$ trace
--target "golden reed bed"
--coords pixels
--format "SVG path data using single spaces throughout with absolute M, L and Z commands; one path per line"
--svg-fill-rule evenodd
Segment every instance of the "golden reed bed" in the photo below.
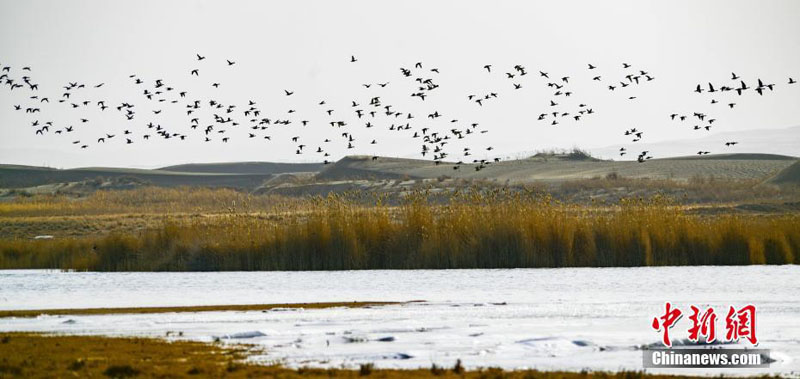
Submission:
M 771 216 L 721 215 L 715 217 L 687 215 L 682 207 L 659 195 L 649 199 L 623 200 L 611 206 L 563 204 L 540 192 L 503 189 L 462 191 L 444 196 L 423 191 L 408 193 L 395 205 L 386 205 L 382 197 L 332 195 L 324 198 L 290 198 L 250 196 L 233 191 L 195 189 L 185 193 L 180 190 L 154 190 L 100 194 L 91 199 L 78 201 L 55 197 L 0 204 L 0 215 L 8 219 L 17 214 L 97 214 L 112 208 L 120 212 L 163 212 L 160 222 L 142 230 L 121 230 L 97 235 L 39 240 L 15 237 L 0 239 L 0 268 L 50 268 L 109 271 L 309 270 L 495 268 L 532 267 L 788 264 L 797 263 L 800 252 L 800 217 L 795 214 Z M 215 208 L 214 217 L 174 217 L 169 215 L 193 209 L 204 212 Z

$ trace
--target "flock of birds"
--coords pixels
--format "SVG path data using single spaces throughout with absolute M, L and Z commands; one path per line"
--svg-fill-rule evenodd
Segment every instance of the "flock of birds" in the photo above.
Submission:
M 727 82 L 714 84 L 710 82 L 706 84 L 697 84 L 693 92 L 700 95 L 705 94 L 707 97 L 706 101 L 710 105 L 718 107 L 725 107 L 718 104 L 725 104 L 729 110 L 733 110 L 737 104 L 736 100 L 747 94 L 751 91 L 756 93 L 760 96 L 768 95 L 773 92 L 776 85 L 775 83 L 765 84 L 763 80 L 759 78 L 755 87 L 750 86 L 739 76 L 735 73 L 731 73 L 731 77 Z M 699 131 L 710 131 L 714 123 L 717 119 L 704 112 L 700 112 L 694 111 L 691 115 L 687 114 L 672 113 L 669 116 L 672 121 L 683 122 L 689 121 L 692 125 L 692 130 Z M 727 147 L 734 146 L 740 142 L 736 141 L 727 141 L 723 144 Z M 792 86 L 798 82 L 793 78 L 789 76 L 787 84 Z M 697 155 L 706 155 L 711 152 L 702 150 L 697 152 Z
M 157 138 L 176 141 L 197 140 L 207 143 L 228 143 L 233 137 L 272 141 L 272 129 L 297 126 L 295 135 L 290 138 L 296 154 L 318 154 L 325 164 L 330 163 L 329 145 L 336 143 L 349 150 L 362 143 L 377 146 L 377 139 L 362 139 L 352 120 L 363 128 L 384 128 L 420 141 L 420 155 L 437 163 L 452 161 L 451 154 L 458 155 L 454 170 L 471 161 L 478 172 L 500 159 L 471 159 L 477 152 L 470 146 L 453 154 L 447 146 L 452 140 L 471 138 L 489 132 L 476 122 L 462 122 L 455 118 L 447 118 L 437 110 L 419 116 L 384 101 L 383 92 L 393 81 L 360 84 L 368 91 L 364 98 L 351 100 L 348 109 L 335 108 L 322 99 L 316 104 L 318 116 L 327 117 L 327 126 L 339 129 L 340 139 L 335 141 L 329 138 L 316 140 L 302 129 L 312 122 L 301 116 L 295 108 L 269 115 L 252 99 L 243 104 L 226 103 L 216 99 L 203 99 L 162 79 L 148 80 L 132 73 L 128 78 L 141 97 L 137 100 L 115 102 L 95 97 L 92 91 L 103 87 L 104 83 L 89 85 L 76 81 L 67 83 L 59 94 L 43 95 L 32 77 L 30 66 L 17 69 L 0 65 L 0 83 L 13 92 L 25 92 L 25 103 L 12 105 L 14 110 L 30 116 L 32 133 L 70 135 L 80 128 L 93 128 L 87 112 L 71 122 L 56 124 L 52 121 L 40 121 L 42 109 L 56 105 L 78 111 L 94 109 L 100 112 L 117 111 L 126 126 L 111 132 L 104 130 L 91 140 L 68 139 L 76 148 L 87 149 L 93 144 L 104 144 L 119 140 L 128 145 L 145 142 Z M 579 122 L 595 114 L 594 108 L 580 101 L 577 106 L 568 107 L 566 99 L 577 96 L 570 76 L 553 76 L 543 71 L 531 73 L 521 64 L 504 70 L 488 64 L 482 67 L 485 75 L 496 75 L 508 81 L 507 88 L 511 93 L 526 86 L 539 83 L 552 95 L 537 120 L 555 126 L 566 121 Z M 769 95 L 777 85 L 759 80 L 750 85 L 734 73 L 728 82 L 698 84 L 693 92 L 708 97 L 708 104 L 732 111 L 741 97 L 751 92 L 762 96 Z M 588 64 L 587 69 L 593 82 L 617 96 L 631 101 L 637 98 L 631 89 L 655 81 L 655 76 L 643 69 L 622 62 L 623 75 L 609 79 L 603 76 L 596 65 Z M 406 81 L 413 89 L 409 96 L 423 102 L 440 88 L 438 82 L 439 68 L 427 68 L 421 61 L 410 67 L 400 67 L 398 81 Z M 709 132 L 717 119 L 703 112 L 673 113 L 668 117 L 675 122 L 693 124 L 692 130 Z M 506 95 L 496 91 L 466 94 L 467 101 L 481 107 Z M 196 53 L 194 65 L 186 70 L 187 76 L 200 80 L 209 64 L 207 57 Z M 181 111 L 186 124 L 166 126 L 154 120 L 163 112 L 172 112 Z M 643 140 L 644 132 L 637 127 L 624 130 L 624 135 L 633 143 Z M 637 155 L 639 163 L 653 158 L 647 150 Z M 221 67 L 235 70 L 236 62 L 227 58 Z M 150 103 L 150 112 L 142 112 L 139 101 Z M 295 90 L 283 89 L 283 95 L 292 100 Z M 221 82 L 212 81 L 204 84 L 219 89 Z M 359 64 L 358 57 L 350 56 L 349 64 Z M 527 75 L 538 77 L 539 81 L 522 80 Z M 737 145 L 738 141 L 726 141 L 725 147 Z M 618 150 L 621 157 L 629 152 L 623 147 Z M 495 148 L 488 146 L 479 149 L 490 152 Z M 697 151 L 698 155 L 709 155 L 710 151 Z M 789 86 L 798 83 L 792 78 L 788 79 Z

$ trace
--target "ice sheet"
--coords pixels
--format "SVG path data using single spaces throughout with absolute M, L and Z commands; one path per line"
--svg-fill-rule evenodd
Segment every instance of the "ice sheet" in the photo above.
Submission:
M 743 267 L 583 268 L 555 269 L 302 272 L 150 273 L 64 273 L 53 271 L 0 271 L 0 308 L 9 309 L 171 305 L 269 303 L 374 300 L 427 300 L 423 303 L 348 309 L 278 310 L 266 312 L 218 312 L 86 316 L 43 316 L 27 319 L 0 319 L 0 330 L 46 331 L 81 334 L 165 336 L 229 343 L 250 343 L 265 346 L 265 353 L 251 358 L 263 362 L 278 362 L 293 366 L 357 367 L 360 363 L 374 362 L 379 367 L 428 367 L 433 363 L 450 367 L 459 358 L 468 368 L 495 366 L 511 368 L 618 370 L 642 370 L 642 354 L 638 347 L 658 342 L 661 336 L 650 328 L 651 319 L 662 311 L 666 300 L 687 311 L 690 304 L 716 307 L 719 314 L 730 305 L 756 304 L 759 348 L 771 349 L 776 362 L 766 369 L 660 371 L 690 374 L 719 374 L 748 375 L 764 373 L 791 375 L 800 371 L 800 306 L 800 266 L 747 266 Z M 671 332 L 674 338 L 686 338 L 689 322 L 686 316 Z M 724 331 L 724 320 L 717 328 Z

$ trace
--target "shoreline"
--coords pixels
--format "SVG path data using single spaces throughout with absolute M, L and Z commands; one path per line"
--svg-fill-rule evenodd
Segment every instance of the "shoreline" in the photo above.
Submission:
M 178 306 L 134 307 L 104 308 L 76 308 L 17 310 L 0 310 L 0 319 L 9 317 L 26 318 L 37 317 L 41 315 L 59 316 L 64 315 L 94 315 L 127 314 L 175 313 L 224 311 L 265 311 L 284 308 L 299 309 L 317 309 L 341 307 L 354 308 L 388 305 L 397 305 L 420 301 L 416 300 L 404 302 L 376 301 L 346 302 L 289 303 L 279 304 L 244 304 L 222 305 Z
M 247 356 L 255 352 L 250 345 L 227 345 L 181 340 L 171 341 L 153 338 L 82 336 L 19 332 L 9 333 L 0 333 L 0 377 L 56 377 L 65 376 L 98 377 L 106 376 L 111 377 L 225 377 L 229 378 L 262 377 L 305 378 L 374 376 L 384 378 L 413 378 L 428 377 L 451 378 L 556 378 L 565 379 L 594 377 L 601 378 L 675 378 L 688 376 L 659 375 L 649 374 L 639 371 L 624 371 L 614 372 L 511 370 L 488 368 L 466 370 L 458 363 L 448 367 L 433 365 L 429 368 L 407 369 L 379 369 L 370 364 L 362 364 L 358 369 L 288 368 L 278 365 L 260 365 L 247 361 Z

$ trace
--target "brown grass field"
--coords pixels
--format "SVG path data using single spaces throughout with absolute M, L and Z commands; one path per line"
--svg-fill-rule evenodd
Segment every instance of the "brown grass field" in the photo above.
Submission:
M 186 377 L 249 378 L 267 377 L 274 378 L 328 378 L 332 377 L 421 378 L 433 377 L 448 378 L 531 378 L 554 379 L 591 378 L 622 378 L 626 379 L 645 378 L 671 378 L 677 376 L 648 375 L 638 372 L 620 372 L 616 373 L 596 372 L 549 372 L 532 370 L 520 371 L 506 371 L 494 368 L 467 371 L 457 363 L 451 367 L 433 366 L 429 369 L 404 370 L 378 369 L 368 365 L 361 365 L 359 370 L 302 368 L 293 370 L 279 366 L 264 366 L 243 361 L 248 356 L 256 352 L 252 346 L 212 344 L 179 340 L 169 341 L 161 339 L 50 335 L 27 333 L 0 333 L 0 378 L 110 377 L 115 378 L 139 377 L 180 378 Z

